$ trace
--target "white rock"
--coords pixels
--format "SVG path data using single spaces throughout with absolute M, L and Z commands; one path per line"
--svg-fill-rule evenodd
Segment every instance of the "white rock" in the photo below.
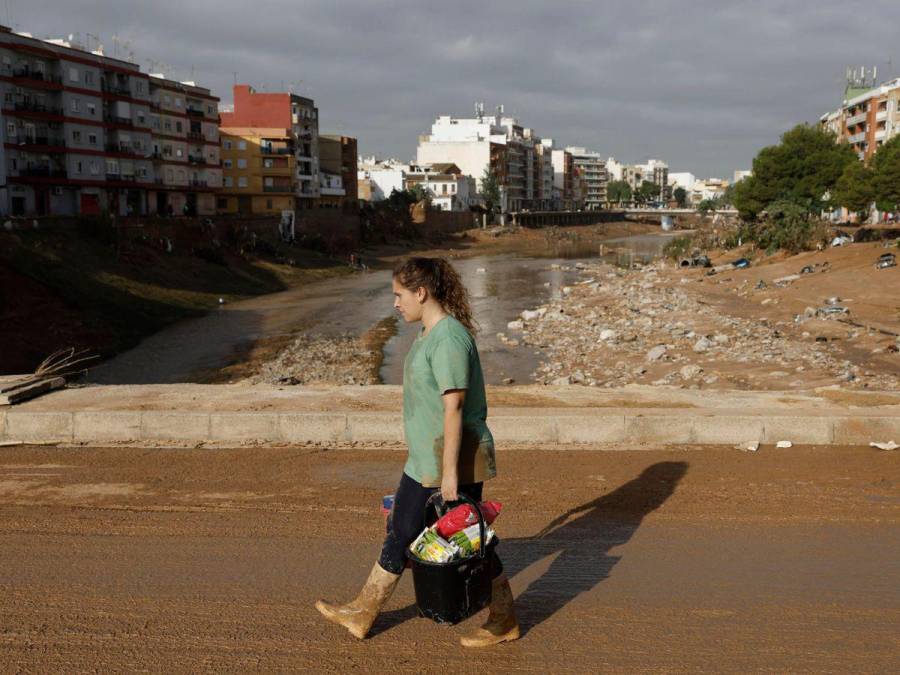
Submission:
M 694 344 L 693 349 L 696 353 L 702 353 L 707 351 L 711 348 L 713 343 L 705 337 L 702 337 Z
M 557 386 L 562 385 L 568 385 L 572 383 L 568 375 L 563 377 L 560 377 L 552 380 L 552 384 Z
M 666 345 L 657 345 L 648 352 L 646 357 L 648 361 L 657 361 L 661 359 L 665 354 L 667 350 Z
M 611 329 L 605 329 L 601 331 L 599 336 L 600 340 L 607 341 L 612 340 L 616 338 L 616 332 Z
M 776 446 L 777 448 L 781 448 L 783 449 L 790 448 L 794 445 L 791 441 L 787 440 L 777 441 Z
M 486 273 L 486 269 L 484 268 L 477 268 L 476 273 L 482 273 L 480 274 Z
M 539 318 L 543 315 L 543 312 L 536 310 L 524 310 L 520 315 L 523 320 L 527 321 L 531 321 L 535 320 Z
M 510 321 L 507 325 L 508 330 L 522 330 L 524 327 L 523 321 L 519 320 Z
M 887 442 L 870 442 L 870 447 L 874 447 L 881 450 L 894 450 L 900 448 L 900 446 L 892 440 Z

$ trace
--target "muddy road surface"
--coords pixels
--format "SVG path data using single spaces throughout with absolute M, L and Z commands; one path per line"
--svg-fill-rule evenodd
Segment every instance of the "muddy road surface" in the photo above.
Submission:
M 300 448 L 215 450 L 24 448 L 4 448 L 0 460 L 0 663 L 4 672 L 218 671 L 417 672 L 886 672 L 896 667 L 900 636 L 900 454 L 864 448 L 764 448 L 757 453 L 715 448 L 605 452 L 505 448 L 497 454 L 501 474 L 485 492 L 505 505 L 496 527 L 502 541 L 499 550 L 511 578 L 525 635 L 520 641 L 477 653 L 463 650 L 456 641 L 484 615 L 453 628 L 415 617 L 411 579 L 404 578 L 369 639 L 361 643 L 319 617 L 312 604 L 317 597 L 349 598 L 363 580 L 381 545 L 380 496 L 392 492 L 404 459 L 402 450 Z

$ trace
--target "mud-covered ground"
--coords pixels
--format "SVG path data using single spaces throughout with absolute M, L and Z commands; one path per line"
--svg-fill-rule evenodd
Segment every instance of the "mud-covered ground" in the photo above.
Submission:
M 497 456 L 501 474 L 485 493 L 505 505 L 496 526 L 525 632 L 521 641 L 478 653 L 463 651 L 456 639 L 483 617 L 449 628 L 415 617 L 411 579 L 404 579 L 369 639 L 361 643 L 319 617 L 312 604 L 317 597 L 350 597 L 378 553 L 381 533 L 380 496 L 392 492 L 403 462 L 403 451 L 386 449 L 260 449 L 220 450 L 5 448 L 0 456 L 0 665 L 8 672 L 234 671 L 401 672 L 886 672 L 895 669 L 900 637 L 900 454 L 865 448 L 764 448 L 755 454 L 717 448 L 601 452 L 567 449 L 502 448 Z

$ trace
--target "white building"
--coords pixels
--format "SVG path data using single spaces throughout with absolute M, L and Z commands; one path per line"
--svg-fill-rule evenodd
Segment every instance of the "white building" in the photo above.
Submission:
M 671 197 L 671 190 L 668 179 L 668 165 L 663 161 L 656 159 L 650 159 L 644 164 L 636 165 L 636 169 L 640 170 L 641 174 L 640 180 L 652 182 L 659 186 L 660 190 L 659 199 L 664 202 L 668 201 Z
M 405 189 L 412 189 L 417 186 L 421 186 L 431 199 L 432 206 L 438 209 L 448 211 L 466 211 L 477 202 L 475 179 L 462 174 L 460 169 L 454 164 L 444 164 L 440 163 L 428 166 L 411 166 L 404 180 Z
M 377 160 L 373 157 L 359 160 L 357 175 L 358 181 L 364 182 L 369 186 L 368 195 L 368 201 L 376 202 L 384 200 L 390 197 L 391 193 L 395 190 L 399 192 L 404 190 L 404 178 L 409 169 L 409 165 L 393 159 L 383 160 Z
M 668 174 L 668 180 L 673 192 L 676 187 L 681 187 L 689 193 L 693 190 L 694 185 L 697 180 L 695 175 L 689 172 L 676 172 Z
M 752 170 L 735 170 L 733 176 L 733 183 L 736 183 L 743 179 L 752 176 Z
M 521 126 L 516 118 L 504 117 L 502 106 L 498 106 L 496 115 L 485 115 L 482 104 L 477 104 L 475 118 L 438 117 L 432 125 L 430 134 L 419 136 L 416 163 L 420 165 L 446 163 L 456 164 L 464 174 L 475 179 L 479 190 L 486 170 L 490 170 L 497 178 L 500 185 L 501 212 L 513 212 L 532 207 L 537 194 L 535 144 L 538 140 L 533 131 Z
M 565 148 L 572 156 L 572 161 L 580 178 L 585 185 L 584 205 L 586 209 L 591 210 L 601 209 L 605 205 L 608 180 L 608 175 L 606 167 L 606 161 L 598 153 L 589 151 L 582 147 L 570 147 Z

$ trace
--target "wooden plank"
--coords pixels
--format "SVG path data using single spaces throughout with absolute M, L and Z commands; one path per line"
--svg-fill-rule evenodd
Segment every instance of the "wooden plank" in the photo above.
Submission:
M 34 398 L 53 390 L 61 388 L 65 385 L 65 378 L 61 377 L 56 378 L 41 380 L 31 385 L 14 390 L 5 394 L 0 394 L 0 405 L 11 405 Z
M 0 383 L 0 394 L 4 394 L 20 388 L 34 384 L 41 381 L 42 378 L 34 376 L 26 376 L 18 379 Z

